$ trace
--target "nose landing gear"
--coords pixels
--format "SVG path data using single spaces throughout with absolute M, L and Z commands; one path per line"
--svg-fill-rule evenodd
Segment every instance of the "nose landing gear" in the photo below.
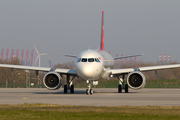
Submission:
M 89 94 L 92 95 L 94 91 L 91 89 L 91 85 L 90 81 L 87 80 L 88 85 L 88 89 L 86 90 L 86 94 L 89 95 Z

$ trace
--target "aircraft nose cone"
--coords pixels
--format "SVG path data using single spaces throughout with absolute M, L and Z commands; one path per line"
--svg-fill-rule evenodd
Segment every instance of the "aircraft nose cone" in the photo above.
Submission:
M 84 79 L 88 80 L 89 79 L 93 79 L 94 77 L 94 71 L 92 67 L 93 66 L 82 66 L 84 67 L 80 67 L 78 71 L 79 71 L 79 75 Z
M 93 72 L 92 68 L 88 67 L 87 67 L 83 69 L 82 68 L 82 73 L 85 77 L 90 79 L 93 78 Z

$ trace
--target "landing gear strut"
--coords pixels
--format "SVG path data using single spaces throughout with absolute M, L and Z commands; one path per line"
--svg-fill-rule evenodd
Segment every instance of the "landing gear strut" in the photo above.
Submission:
M 128 85 L 126 83 L 124 86 L 124 79 L 125 75 L 123 73 L 122 78 L 119 78 L 118 76 L 119 82 L 118 89 L 118 93 L 121 93 L 122 91 L 122 89 L 124 89 L 126 94 L 127 92 L 128 94 Z
M 93 90 L 91 88 L 91 82 L 87 80 L 88 85 L 88 89 L 86 90 L 86 94 L 89 95 L 89 94 L 92 95 L 93 94 Z
M 67 92 L 69 89 L 71 93 L 74 93 L 74 89 L 73 80 L 75 77 L 75 75 L 70 81 L 70 75 L 67 75 L 66 77 L 66 81 L 67 85 L 64 85 L 64 93 L 68 93 Z

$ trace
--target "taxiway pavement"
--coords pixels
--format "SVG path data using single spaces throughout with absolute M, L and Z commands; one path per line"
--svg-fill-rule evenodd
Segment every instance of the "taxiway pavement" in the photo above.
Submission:
M 69 94 L 71 93 L 64 94 L 62 88 L 58 90 L 49 90 L 45 88 L 0 88 L 0 104 L 14 104 L 35 103 L 43 103 L 50 104 L 69 105 L 73 105 L 94 106 L 180 106 L 180 89 L 147 89 L 133 90 L 129 89 L 129 93 L 119 93 L 117 92 L 117 88 L 95 88 L 93 89 L 95 93 L 92 95 L 86 95 L 85 90 L 87 89 L 85 88 L 75 88 L 75 93 L 73 94 Z

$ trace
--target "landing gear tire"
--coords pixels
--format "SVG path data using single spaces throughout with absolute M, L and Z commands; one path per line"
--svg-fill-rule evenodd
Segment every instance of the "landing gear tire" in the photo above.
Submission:
M 90 92 L 89 89 L 87 89 L 86 92 L 87 96 Z
M 128 84 L 126 84 L 125 87 L 125 93 L 128 93 Z
M 64 85 L 64 93 L 67 93 L 67 85 Z
M 121 93 L 122 91 L 122 87 L 120 83 L 118 86 L 118 93 Z
M 90 94 L 92 95 L 93 94 L 93 90 L 91 88 L 90 90 Z
M 71 85 L 70 89 L 71 93 L 74 93 L 74 85 Z

